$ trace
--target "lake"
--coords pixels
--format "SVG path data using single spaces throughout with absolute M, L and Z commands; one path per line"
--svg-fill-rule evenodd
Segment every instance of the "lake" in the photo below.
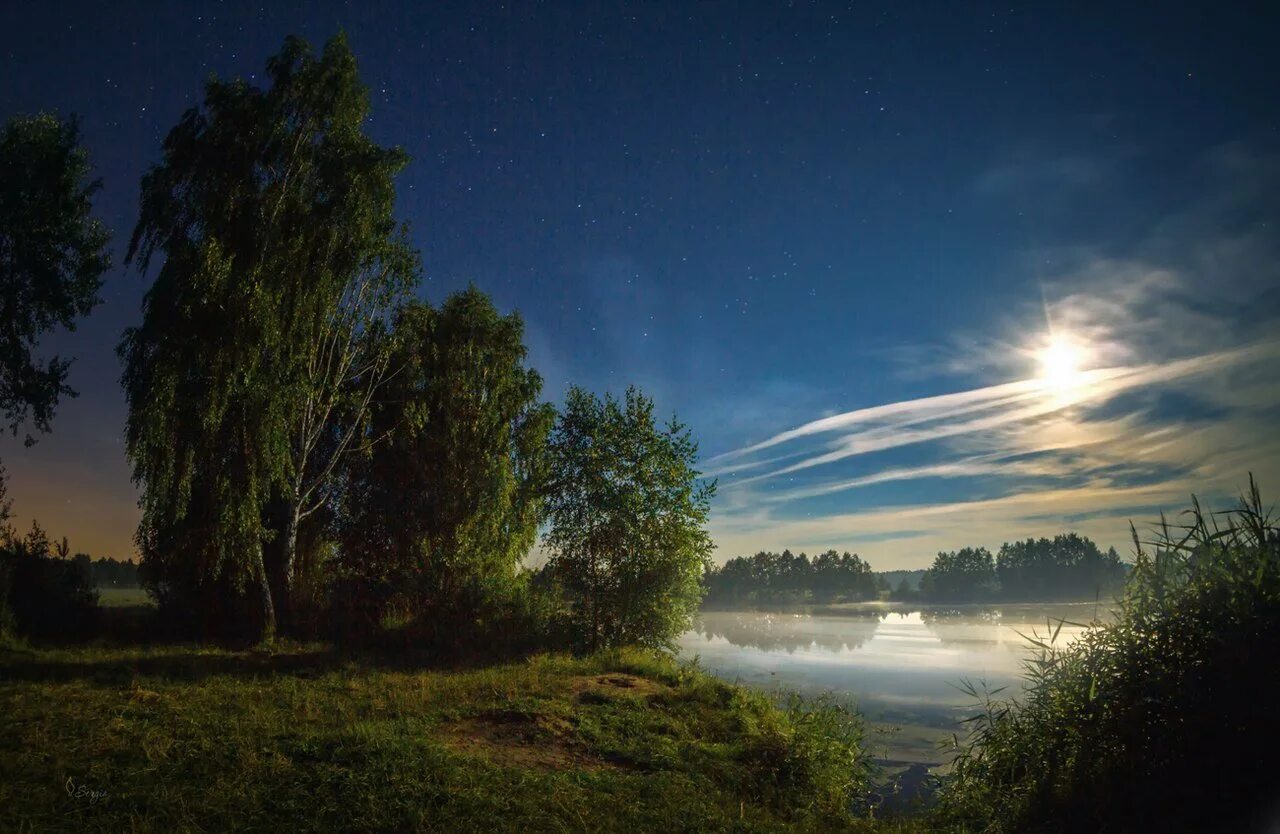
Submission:
M 964 679 L 990 688 L 1007 687 L 1002 697 L 1020 690 L 1022 665 L 1032 650 L 1024 635 L 1046 635 L 1064 619 L 1056 639 L 1061 646 L 1075 640 L 1093 618 L 1109 619 L 1107 607 L 1089 603 L 930 607 L 875 603 L 833 606 L 794 612 L 701 612 L 694 628 L 678 639 L 682 658 L 697 657 L 704 668 L 722 678 L 769 691 L 792 690 L 808 695 L 827 693 L 854 703 L 870 723 L 872 752 L 884 763 L 941 765 L 948 757 L 937 746 L 961 730 L 959 720 L 974 713 L 975 700 L 957 687 Z

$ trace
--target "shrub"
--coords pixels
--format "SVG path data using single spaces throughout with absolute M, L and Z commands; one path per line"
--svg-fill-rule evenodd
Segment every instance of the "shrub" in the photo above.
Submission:
M 1206 514 L 1197 502 L 1183 515 L 1184 525 L 1160 524 L 1153 541 L 1140 542 L 1135 531 L 1136 562 L 1112 624 L 1091 626 L 1076 643 L 1063 649 L 1048 635 L 1029 664 L 1025 692 L 1017 701 L 989 700 L 975 720 L 971 743 L 957 755 L 954 782 L 943 792 L 942 814 L 965 827 L 999 831 L 1245 830 L 1276 800 L 1277 778 L 1264 766 L 1280 741 L 1280 720 L 1269 699 L 1280 648 L 1280 532 L 1251 478 L 1250 490 L 1233 512 Z
M 66 558 L 66 539 L 55 548 L 39 525 L 33 522 L 31 531 L 22 539 L 6 534 L 0 544 L 0 633 L 36 639 L 59 639 L 86 635 L 96 623 L 98 593 L 90 586 L 90 577 L 80 564 Z

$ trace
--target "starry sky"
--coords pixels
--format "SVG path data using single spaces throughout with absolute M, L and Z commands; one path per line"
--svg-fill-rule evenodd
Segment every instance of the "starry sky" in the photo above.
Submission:
M 1230 498 L 1253 470 L 1273 496 L 1280 493 L 1280 199 L 1280 70 L 1272 52 L 1280 18 L 1273 4 L 697 3 L 22 3 L 0 6 L 0 118 L 47 109 L 77 114 L 102 187 L 97 212 L 115 230 L 117 263 L 136 217 L 139 178 L 209 75 L 255 79 L 290 32 L 316 43 L 345 30 L 372 95 L 371 135 L 406 149 L 414 161 L 400 179 L 398 212 L 424 255 L 423 297 L 436 301 L 471 281 L 525 317 L 531 359 L 555 402 L 573 382 L 600 392 L 637 384 L 696 431 L 705 469 L 720 480 L 711 523 L 719 560 L 764 549 L 853 549 L 880 569 L 925 567 L 936 551 L 1075 529 L 1125 550 L 1129 525 L 1184 506 L 1193 491 L 1212 502 Z M 102 305 L 75 331 L 48 338 L 48 351 L 78 357 L 69 380 L 81 396 L 62 405 L 51 432 L 29 450 L 7 436 L 0 445 L 21 525 L 33 516 L 79 551 L 129 557 L 138 512 L 122 442 L 125 409 L 114 348 L 124 327 L 137 322 L 148 278 L 118 266 L 106 276 Z M 1068 353 L 1065 372 L 1045 358 Z

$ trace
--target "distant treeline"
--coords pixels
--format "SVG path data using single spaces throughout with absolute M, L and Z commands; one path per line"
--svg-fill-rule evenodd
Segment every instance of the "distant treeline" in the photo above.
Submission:
M 721 567 L 710 569 L 706 576 L 707 592 L 703 604 L 714 607 L 815 602 L 857 601 L 877 598 L 883 588 L 868 563 L 856 555 L 829 550 L 810 559 L 804 552 L 796 556 L 789 549 L 778 553 L 761 551 L 753 556 L 732 558 Z
M 966 548 L 956 551 L 939 553 L 922 578 L 919 593 L 921 598 L 940 601 L 1027 600 L 1052 600 L 1094 598 L 1111 594 L 1123 586 L 1127 567 L 1113 547 L 1104 552 L 1091 540 L 1075 533 L 1065 533 L 1052 538 L 1029 539 L 1003 544 L 995 556 L 985 548 Z
M 123 561 L 108 557 L 91 558 L 88 554 L 80 553 L 71 558 L 81 572 L 86 573 L 92 586 L 102 588 L 135 588 L 140 587 L 136 564 L 132 559 Z
M 785 550 L 780 553 L 763 551 L 749 557 L 737 557 L 707 572 L 705 606 L 712 607 L 847 602 L 881 599 L 953 602 L 1009 600 L 1055 600 L 1090 598 L 1109 595 L 1122 586 L 1127 568 L 1113 547 L 1104 552 L 1094 542 L 1073 532 L 1053 537 L 1005 543 L 994 556 L 988 549 L 968 547 L 955 551 L 938 553 L 929 570 L 876 572 L 858 555 L 830 550 L 813 557 Z

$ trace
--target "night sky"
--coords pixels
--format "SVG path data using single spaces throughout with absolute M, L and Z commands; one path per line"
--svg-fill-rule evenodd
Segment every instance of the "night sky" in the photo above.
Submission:
M 721 480 L 712 523 L 720 559 L 764 549 L 854 549 L 881 569 L 926 566 L 935 551 L 1075 529 L 1124 549 L 1128 523 L 1183 506 L 1192 490 L 1213 501 L 1234 494 L 1252 469 L 1272 496 L 1280 493 L 1280 131 L 1280 73 L 1274 52 L 1280 16 L 1262 4 L 725 4 L 123 3 L 6 2 L 0 10 L 0 117 L 46 109 L 78 114 L 102 188 L 97 213 L 115 230 L 117 264 L 136 217 L 139 178 L 182 112 L 198 103 L 208 75 L 256 77 L 290 32 L 318 43 L 344 29 L 372 94 L 371 135 L 406 149 L 414 160 L 399 181 L 399 213 L 425 257 L 424 297 L 436 301 L 471 281 L 525 318 L 530 357 L 557 402 L 570 382 L 616 392 L 635 382 L 694 428 L 707 469 Z M 61 405 L 51 432 L 30 450 L 8 437 L 0 445 L 22 526 L 35 514 L 50 532 L 95 555 L 130 556 L 138 512 L 121 441 L 125 412 L 114 348 L 124 327 L 137 322 L 147 278 L 117 265 L 106 279 L 102 303 L 75 333 L 48 338 L 49 350 L 78 357 L 69 381 L 82 395 Z

